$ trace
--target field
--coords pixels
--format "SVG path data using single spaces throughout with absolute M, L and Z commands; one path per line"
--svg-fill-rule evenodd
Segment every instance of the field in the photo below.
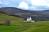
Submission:
M 22 21 L 25 21 L 21 18 L 16 17 L 12 16 L 9 16 L 4 14 L 0 14 L 0 22 L 6 20 L 7 19 L 11 20 L 11 22 L 10 26 L 2 25 L 0 25 L 0 32 L 49 32 L 49 21 L 40 21 L 33 23 L 26 23 Z

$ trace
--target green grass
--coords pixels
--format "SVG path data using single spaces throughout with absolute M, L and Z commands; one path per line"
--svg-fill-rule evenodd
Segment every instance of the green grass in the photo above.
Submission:
M 39 23 L 39 21 L 35 23 L 26 23 L 22 22 L 25 21 L 21 18 L 16 17 L 12 16 L 4 15 L 5 14 L 0 14 L 0 21 L 5 21 L 3 20 L 10 19 L 11 21 L 11 22 L 10 26 L 0 25 L 0 32 L 49 32 L 49 22 L 48 21 L 44 21 L 42 22 L 40 21 Z

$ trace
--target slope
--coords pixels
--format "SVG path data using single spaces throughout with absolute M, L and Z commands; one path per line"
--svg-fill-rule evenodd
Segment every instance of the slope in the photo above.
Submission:
M 47 21 L 42 21 L 34 23 L 26 23 L 22 22 L 25 21 L 21 18 L 16 17 L 12 16 L 9 16 L 4 14 L 0 14 L 0 21 L 3 21 L 7 19 L 11 20 L 11 25 L 10 26 L 0 25 L 0 32 L 49 32 L 49 22 Z

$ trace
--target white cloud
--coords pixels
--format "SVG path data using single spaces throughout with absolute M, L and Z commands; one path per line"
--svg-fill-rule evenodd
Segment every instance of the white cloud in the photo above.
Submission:
M 2 5 L 0 5 L 0 6 L 11 7 L 12 6 L 12 7 L 17 7 L 22 9 L 28 9 L 28 10 L 32 10 L 32 9 L 35 10 L 38 9 L 39 10 L 39 8 L 40 8 L 40 11 L 41 9 L 48 9 L 49 8 L 49 0 L 27 0 L 27 2 L 26 1 L 25 2 L 21 2 L 22 0 L 0 0 L 0 4 L 2 4 Z M 17 3 L 19 3 L 19 5 Z M 20 2 L 21 2 L 21 3 Z M 31 5 L 30 4 L 31 4 Z M 30 5 L 30 6 L 29 6 Z M 41 8 L 40 7 L 41 7 Z M 44 7 L 44 8 L 43 7 Z
M 34 5 L 38 6 L 39 5 L 48 5 L 49 4 L 47 0 L 30 0 L 31 4 Z
M 24 9 L 28 9 L 29 8 L 27 3 L 23 2 L 21 2 L 18 6 L 17 8 Z
M 18 8 L 27 9 L 28 11 L 29 9 L 32 10 L 33 9 L 33 10 L 42 10 L 49 7 L 49 1 L 48 0 L 27 0 L 28 2 L 25 1 L 22 1 L 19 5 Z M 29 6 L 30 3 L 32 6 Z M 39 8 L 38 7 L 39 7 Z M 41 7 L 41 8 L 40 7 Z M 40 9 L 39 9 L 40 8 Z

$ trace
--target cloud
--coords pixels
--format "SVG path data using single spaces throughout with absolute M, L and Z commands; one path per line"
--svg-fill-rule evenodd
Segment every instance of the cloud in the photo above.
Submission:
M 46 6 L 44 5 L 49 5 L 49 1 L 45 0 L 30 0 L 31 4 L 34 5 L 38 6 L 41 5 L 41 6 L 43 5 Z
M 17 6 L 20 8 L 26 9 L 25 8 L 28 10 L 47 10 L 49 7 L 49 1 L 47 0 L 28 0 L 28 3 L 25 4 L 25 1 L 23 1 L 20 3 L 18 3 L 22 5 Z M 23 3 L 24 4 L 22 4 L 22 3 Z
M 27 3 L 23 2 L 21 2 L 18 6 L 17 8 L 24 9 L 25 9 L 25 10 L 29 8 Z
M 47 0 L 33 0 L 29 1 L 32 3 L 29 4 L 32 4 L 32 8 L 34 6 L 33 10 L 34 8 L 35 10 L 38 9 L 38 10 L 41 9 L 39 10 L 48 9 L 49 7 L 49 1 Z
M 22 0 L 0 0 L 0 7 L 17 7 L 17 8 L 23 8 L 23 9 L 27 9 L 27 10 L 44 10 L 44 9 L 48 9 L 49 8 L 49 0 L 27 0 L 27 3 L 25 3 L 23 2 L 21 3 Z M 21 4 L 20 3 L 21 3 Z M 19 5 L 20 4 L 20 5 Z

